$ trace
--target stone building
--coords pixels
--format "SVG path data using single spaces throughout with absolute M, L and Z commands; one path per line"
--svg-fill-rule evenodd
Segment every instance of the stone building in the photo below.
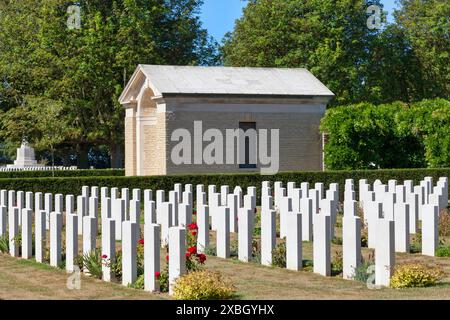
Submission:
M 257 130 L 264 129 L 279 129 L 279 171 L 322 170 L 323 163 L 322 136 L 319 131 L 320 121 L 325 112 L 327 103 L 335 95 L 308 71 L 301 69 L 210 67 L 139 65 L 130 80 L 119 99 L 126 111 L 125 126 L 125 167 L 127 176 L 142 175 L 161 175 L 191 173 L 242 173 L 259 171 L 260 163 L 249 162 L 249 158 L 258 152 L 248 140 L 238 142 L 246 152 L 243 159 L 232 164 L 228 162 L 211 164 L 201 163 L 196 160 L 180 164 L 173 160 L 172 153 L 179 141 L 173 139 L 172 134 L 178 129 L 185 129 L 195 137 L 194 123 L 201 124 L 202 130 L 217 129 L 225 136 L 227 129 Z M 192 157 L 197 156 L 210 142 L 194 139 L 191 145 Z

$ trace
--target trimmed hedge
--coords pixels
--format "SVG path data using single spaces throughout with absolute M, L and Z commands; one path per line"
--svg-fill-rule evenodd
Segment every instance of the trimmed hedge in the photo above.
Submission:
M 125 170 L 121 169 L 95 169 L 89 170 L 82 169 L 78 170 L 54 170 L 54 177 L 73 177 L 106 176 L 125 176 Z M 0 172 L 0 179 L 17 178 L 30 178 L 49 177 L 53 177 L 52 171 L 10 171 Z
M 85 185 L 89 186 L 149 189 L 170 191 L 175 183 L 190 184 L 219 185 L 229 185 L 231 189 L 238 185 L 244 188 L 250 186 L 256 186 L 259 194 L 262 181 L 282 181 L 286 183 L 290 181 L 295 182 L 299 185 L 302 181 L 312 183 L 323 182 L 327 188 L 330 183 L 338 182 L 340 186 L 341 200 L 343 196 L 345 179 L 352 178 L 357 185 L 359 179 L 366 179 L 371 183 L 378 178 L 385 183 L 390 179 L 395 179 L 402 183 L 405 180 L 413 180 L 416 185 L 426 176 L 432 176 L 435 181 L 442 176 L 450 177 L 450 168 L 441 168 L 439 169 L 403 169 L 381 170 L 337 171 L 315 172 L 288 172 L 270 176 L 264 176 L 257 174 L 224 174 L 202 175 L 186 175 L 139 177 L 127 177 L 109 176 L 87 177 L 45 178 L 5 179 L 0 179 L 0 189 L 4 189 L 68 194 L 81 194 L 81 188 Z M 358 188 L 356 187 L 354 192 L 358 193 Z

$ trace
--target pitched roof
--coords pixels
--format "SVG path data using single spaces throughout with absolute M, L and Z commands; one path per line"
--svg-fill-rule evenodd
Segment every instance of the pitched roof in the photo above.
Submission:
M 139 65 L 134 75 L 121 96 L 121 100 L 135 79 L 137 73 L 142 72 L 156 95 L 181 95 L 185 94 L 218 95 L 265 95 L 288 96 L 319 96 L 332 98 L 334 94 L 312 74 L 308 70 L 301 68 L 259 68 L 237 67 L 219 67 L 185 66 Z

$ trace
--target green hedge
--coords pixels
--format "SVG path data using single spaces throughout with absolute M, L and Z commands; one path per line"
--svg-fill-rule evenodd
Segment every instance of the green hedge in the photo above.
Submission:
M 54 170 L 54 177 L 72 177 L 109 176 L 125 176 L 125 170 L 121 169 L 94 169 L 90 170 Z M 49 177 L 53 177 L 52 171 L 10 171 L 6 172 L 0 172 L 0 179 L 17 178 L 30 178 Z
M 80 194 L 82 186 L 86 185 L 103 187 L 134 188 L 160 190 L 172 190 L 175 183 L 189 184 L 201 184 L 229 185 L 232 189 L 237 185 L 243 187 L 256 186 L 259 194 L 262 181 L 282 181 L 286 183 L 290 181 L 295 182 L 299 185 L 302 182 L 308 182 L 312 184 L 316 182 L 323 182 L 327 188 L 330 183 L 336 182 L 340 184 L 341 200 L 343 196 L 345 179 L 354 178 L 356 185 L 359 179 L 367 179 L 371 183 L 378 178 L 385 183 L 390 179 L 395 179 L 402 183 L 405 180 L 413 180 L 415 184 L 427 176 L 431 176 L 436 180 L 442 176 L 450 177 L 450 168 L 442 168 L 440 169 L 403 169 L 381 170 L 339 171 L 313 172 L 292 172 L 282 173 L 272 176 L 264 176 L 257 174 L 234 174 L 192 175 L 138 177 L 117 177 L 109 176 L 87 177 L 47 178 L 5 179 L 0 179 L 0 189 L 7 189 L 39 192 L 44 192 L 68 194 Z M 354 190 L 358 192 L 357 185 Z

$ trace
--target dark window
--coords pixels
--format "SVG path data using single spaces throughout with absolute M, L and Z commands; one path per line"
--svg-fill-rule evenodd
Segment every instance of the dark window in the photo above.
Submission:
M 256 154 L 257 150 L 256 145 L 256 140 L 252 142 L 248 130 L 252 130 L 256 137 L 256 122 L 239 122 L 239 129 L 244 130 L 244 136 L 242 140 L 240 138 L 239 144 L 243 144 L 245 156 L 243 160 L 245 162 L 239 164 L 239 168 L 244 169 L 248 169 L 257 168 L 256 159 Z

